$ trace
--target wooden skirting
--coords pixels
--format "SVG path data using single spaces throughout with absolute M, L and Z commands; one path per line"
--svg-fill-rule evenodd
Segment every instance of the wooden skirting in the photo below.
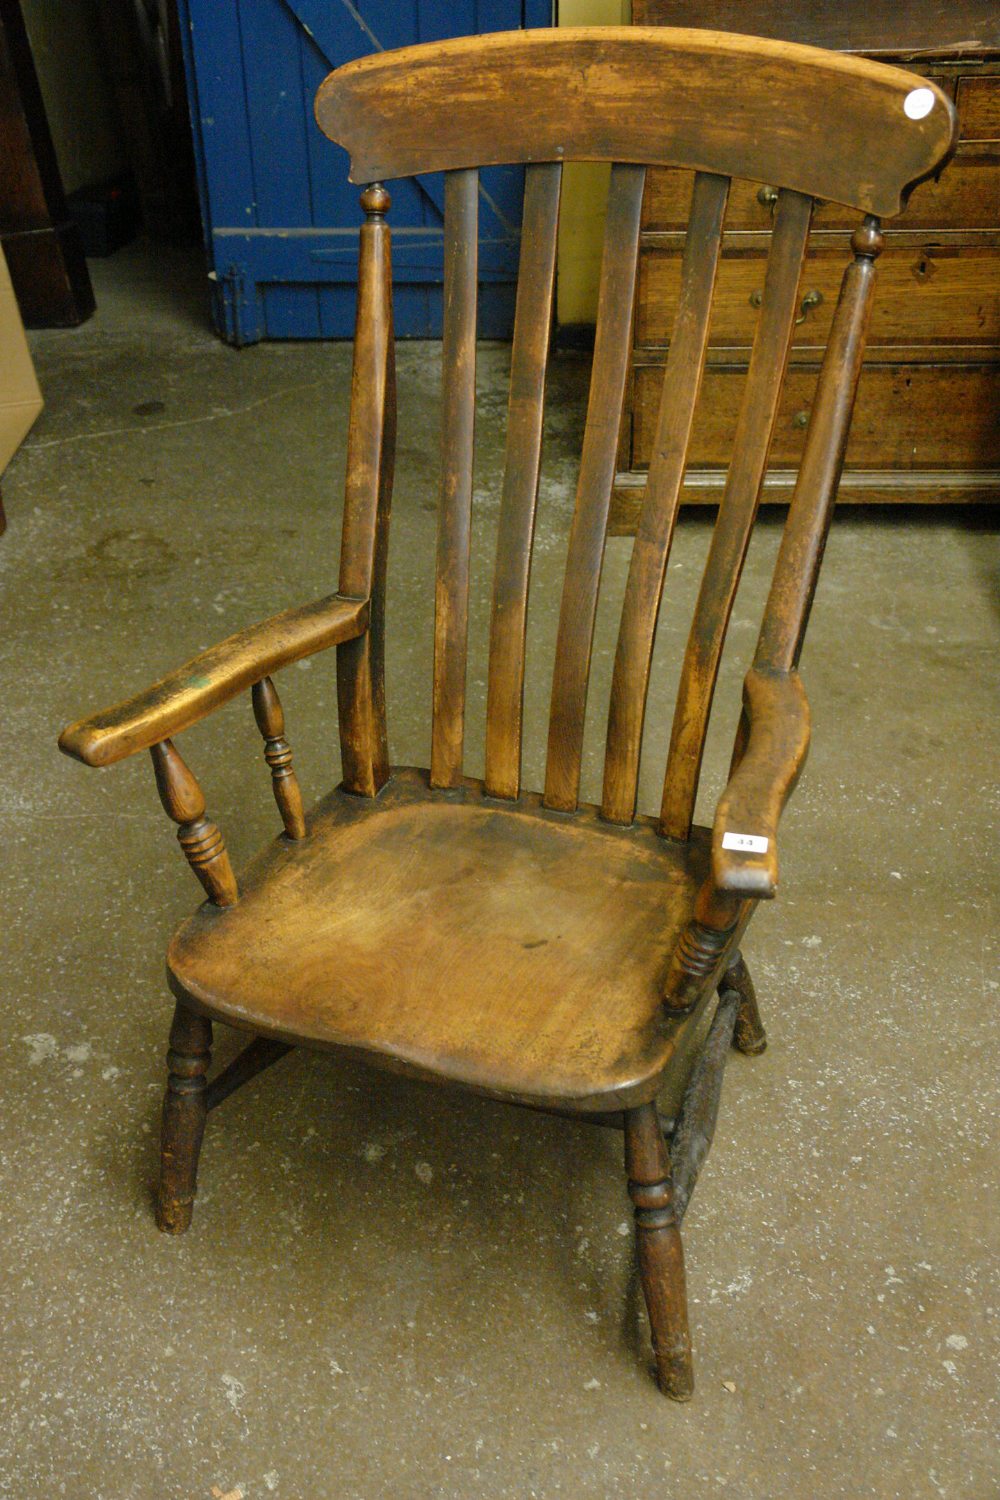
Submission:
M 859 470 L 844 474 L 839 487 L 838 504 L 938 504 L 943 503 L 1000 504 L 1000 471 L 959 472 L 951 471 L 929 471 L 924 473 Z M 609 525 L 610 535 L 630 535 L 634 533 L 645 491 L 645 475 L 624 472 L 616 476 Z M 682 493 L 682 504 L 717 505 L 721 499 L 726 475 L 724 470 L 688 470 Z M 786 504 L 790 499 L 796 476 L 795 470 L 772 470 L 766 476 L 762 503 Z

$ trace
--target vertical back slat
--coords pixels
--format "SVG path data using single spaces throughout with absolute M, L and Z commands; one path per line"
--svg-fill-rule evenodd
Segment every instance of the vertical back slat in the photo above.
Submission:
M 869 216 L 851 238 L 854 258 L 845 271 L 819 379 L 804 450 L 776 564 L 754 662 L 757 671 L 786 672 L 797 667 L 840 478 L 863 355 L 875 284 L 875 261 L 884 243 L 877 218 Z
M 612 168 L 601 271 L 594 356 L 581 461 L 562 598 L 552 690 L 544 800 L 547 806 L 571 812 L 577 806 L 593 635 L 628 364 L 645 168 L 617 162 Z
M 654 448 L 627 581 L 613 674 L 605 763 L 602 814 L 609 822 L 630 823 L 635 814 L 642 733 L 653 644 L 662 590 L 677 513 L 691 429 L 705 362 L 712 300 L 720 252 L 722 229 L 730 179 L 700 172 L 696 174 L 682 264 L 680 294 L 666 366 Z
M 690 834 L 706 736 L 722 650 L 756 514 L 795 325 L 798 288 L 808 240 L 812 208 L 810 197 L 784 190 L 778 196 L 761 310 L 753 345 L 724 493 L 704 572 L 681 673 L 666 770 L 661 811 L 661 830 L 670 837 L 686 839 Z
M 475 412 L 478 243 L 478 173 L 476 169 L 450 171 L 445 178 L 442 466 L 436 569 L 431 786 L 455 786 L 462 777 L 465 709 L 472 484 Z
M 513 798 L 519 796 L 527 597 L 541 454 L 545 377 L 549 343 L 555 273 L 561 164 L 544 162 L 526 167 L 522 236 L 512 352 L 505 469 L 501 503 L 491 622 L 485 760 L 485 790 L 494 797 Z

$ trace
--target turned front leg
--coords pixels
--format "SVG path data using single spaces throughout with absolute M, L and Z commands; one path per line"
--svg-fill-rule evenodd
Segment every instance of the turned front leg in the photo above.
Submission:
M 167 1054 L 168 1082 L 162 1115 L 160 1176 L 156 1214 L 157 1227 L 162 1231 L 175 1234 L 183 1233 L 191 1223 L 196 1186 L 198 1165 L 207 1112 L 206 1075 L 211 1059 L 212 1027 L 210 1021 L 177 1003 L 170 1035 L 170 1049 Z
M 658 1384 L 665 1394 L 678 1401 L 689 1400 L 693 1392 L 693 1372 L 687 1309 L 683 1248 L 674 1210 L 670 1160 L 654 1104 L 650 1103 L 625 1112 L 625 1158 L 629 1193 L 634 1205 L 637 1249 L 642 1288 L 649 1318 Z

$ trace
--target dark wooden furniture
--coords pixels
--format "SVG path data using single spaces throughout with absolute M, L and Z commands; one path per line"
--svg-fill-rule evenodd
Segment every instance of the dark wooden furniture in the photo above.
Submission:
M 1000 7 L 995 0 L 912 0 L 888 6 L 853 0 L 808 0 L 776 5 L 753 0 L 632 0 L 635 23 L 729 29 L 893 60 L 931 78 L 957 105 L 960 145 L 942 177 L 919 185 L 898 224 L 889 228 L 840 499 L 861 502 L 975 502 L 1000 500 Z M 695 422 L 684 499 L 693 502 L 719 501 L 757 316 L 775 203 L 774 183 L 742 180 L 731 191 L 703 391 Z M 634 347 L 634 374 L 624 426 L 612 523 L 617 532 L 634 530 L 649 464 L 671 323 L 676 310 L 690 172 L 672 169 L 650 172 L 644 208 Z M 800 310 L 789 375 L 772 443 L 765 499 L 787 501 L 803 446 L 817 370 L 836 297 L 837 279 L 850 231 L 850 215 L 834 202 L 819 209 L 800 287 Z
M 24 323 L 27 327 L 76 326 L 93 312 L 95 303 L 78 228 L 70 218 L 19 0 L 0 0 L 0 135 L 3 169 L 0 179 L 0 237 Z
M 135 5 L 135 0 L 94 0 L 94 11 L 100 34 L 108 75 L 122 124 L 123 143 L 140 204 L 145 232 L 154 240 L 177 244 L 195 243 L 200 231 L 193 146 L 187 103 L 181 36 L 176 0 L 167 0 L 156 7 Z
M 739 942 L 755 904 L 777 890 L 777 821 L 807 753 L 809 712 L 796 668 L 837 485 L 883 239 L 880 223 L 951 150 L 955 116 L 945 95 L 906 72 L 767 41 L 627 28 L 499 34 L 374 55 L 333 72 L 317 95 L 319 124 L 349 151 L 364 211 L 339 594 L 234 636 L 142 694 L 64 731 L 62 749 L 97 766 L 149 747 L 163 804 L 210 899 L 174 935 L 167 965 L 177 1003 L 171 1038 L 157 1219 L 172 1233 L 189 1226 L 206 1111 L 293 1045 L 345 1050 L 380 1065 L 521 1104 L 623 1125 L 642 1276 L 662 1389 L 681 1400 L 693 1389 L 679 1224 L 711 1137 L 729 1040 L 749 1053 L 765 1039 Z M 446 172 L 444 398 L 430 770 L 389 769 L 383 685 L 383 620 L 395 424 L 389 200 L 380 178 Z M 655 628 L 708 336 L 730 180 L 759 174 L 780 185 L 760 315 L 728 480 L 685 655 L 659 818 L 636 816 L 640 744 Z M 520 783 L 526 612 L 554 281 L 562 159 L 613 161 L 594 365 L 559 625 L 544 792 L 527 793 Z M 744 701 L 730 781 L 711 829 L 691 826 L 701 758 L 726 626 L 749 540 L 799 302 L 798 286 L 815 196 L 854 204 L 857 217 L 799 474 Z M 646 163 L 697 168 L 650 478 L 629 572 L 613 678 L 601 807 L 578 805 L 590 653 L 629 353 Z M 477 167 L 504 161 L 528 163 L 492 615 L 484 781 L 462 774 L 475 389 Z M 250 684 L 285 830 L 235 882 L 221 835 L 171 737 Z M 336 643 L 343 783 L 304 818 L 271 673 L 291 661 Z M 717 990 L 722 997 L 667 1144 L 655 1106 Z M 255 1034 L 245 1053 L 213 1083 L 206 1082 L 214 1020 Z

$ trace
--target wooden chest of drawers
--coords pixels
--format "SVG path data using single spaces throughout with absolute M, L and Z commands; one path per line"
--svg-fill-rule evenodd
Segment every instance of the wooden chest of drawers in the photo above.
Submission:
M 633 0 L 633 23 L 717 27 L 830 46 L 893 61 L 934 78 L 957 103 L 961 144 L 939 180 L 919 185 L 902 216 L 889 222 L 869 345 L 840 494 L 842 501 L 1000 501 L 1000 7 L 995 0 L 955 0 L 947 7 L 919 1 L 887 9 L 847 0 L 814 0 L 778 8 L 751 0 Z M 706 373 L 689 459 L 685 500 L 715 502 L 720 496 L 763 280 L 775 190 L 768 184 L 735 182 L 731 193 Z M 616 531 L 634 530 L 650 451 L 669 332 L 675 307 L 692 174 L 668 169 L 650 172 L 644 207 L 632 377 L 611 523 Z M 820 358 L 857 215 L 832 204 L 819 206 L 801 288 L 801 310 L 783 409 L 776 428 L 764 500 L 787 499 L 804 438 Z

